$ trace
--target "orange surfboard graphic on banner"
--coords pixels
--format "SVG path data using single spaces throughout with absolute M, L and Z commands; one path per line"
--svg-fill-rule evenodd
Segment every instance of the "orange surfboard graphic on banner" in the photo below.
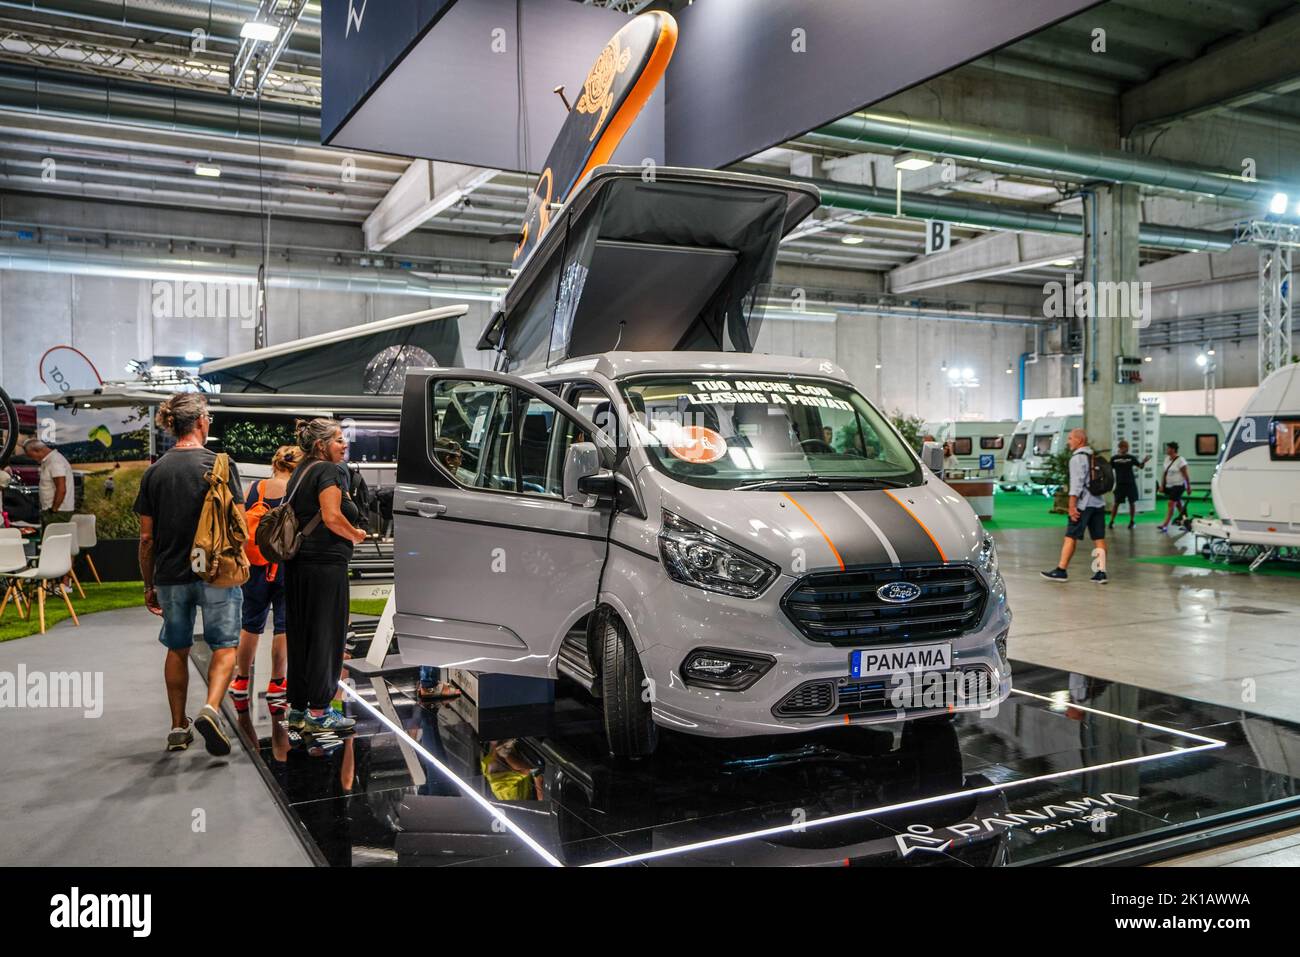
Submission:
M 634 17 L 606 44 L 584 80 L 582 94 L 565 121 L 547 157 L 542 172 L 529 201 L 520 241 L 513 256 L 513 265 L 520 267 L 550 226 L 551 205 L 565 203 L 575 187 L 594 167 L 607 163 L 663 77 L 677 41 L 677 24 L 670 14 L 657 11 Z

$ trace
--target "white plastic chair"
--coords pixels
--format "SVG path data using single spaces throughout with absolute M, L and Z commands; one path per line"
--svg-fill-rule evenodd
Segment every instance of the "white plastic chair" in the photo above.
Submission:
M 72 563 L 80 552 L 78 527 L 72 521 L 60 523 L 52 523 L 46 526 L 43 536 L 53 535 L 60 536 L 65 534 L 71 536 L 71 559 L 69 568 L 64 575 L 70 575 L 77 588 L 80 597 L 84 599 L 85 594 Z
M 79 552 L 84 554 L 85 559 L 93 574 L 97 584 L 103 584 L 89 551 L 97 545 L 96 516 L 92 513 L 78 513 L 71 516 L 71 521 L 77 528 L 77 538 L 76 543 Z
M 27 570 L 28 561 L 21 537 L 2 536 L 0 540 L 0 576 L 6 583 L 3 599 L 0 603 L 0 616 L 2 616 L 12 596 L 20 617 L 26 618 L 31 608 L 25 614 L 23 609 L 24 601 L 23 593 L 12 573 Z
M 48 527 L 42 542 L 37 567 L 16 573 L 12 577 L 23 583 L 35 583 L 37 590 L 41 633 L 45 634 L 45 594 L 52 584 L 65 601 L 75 625 L 79 627 L 79 621 L 69 596 L 62 585 L 62 579 L 70 573 L 72 562 L 72 550 L 75 540 L 72 534 L 49 534 L 50 529 L 57 527 L 53 524 Z M 71 523 L 58 523 L 69 527 Z

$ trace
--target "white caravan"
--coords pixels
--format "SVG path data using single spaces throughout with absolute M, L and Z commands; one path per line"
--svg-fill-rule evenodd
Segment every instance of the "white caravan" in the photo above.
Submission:
M 1196 533 L 1234 545 L 1261 546 L 1269 550 L 1279 547 L 1300 548 L 1300 364 L 1291 364 L 1272 373 L 1260 386 L 1234 424 L 1211 484 L 1217 520 L 1196 520 L 1193 527 Z
M 999 479 L 999 486 L 1004 490 L 1015 490 L 1029 483 L 1026 467 L 1026 459 L 1034 423 L 1034 419 L 1022 419 L 1015 426 L 1008 439 L 1008 445 Z
M 1159 421 L 1159 447 L 1153 455 L 1152 461 L 1158 478 L 1162 473 L 1168 460 L 1165 454 L 1165 445 L 1170 442 L 1176 442 L 1181 456 L 1187 461 L 1193 494 L 1207 494 L 1222 450 L 1224 431 L 1222 425 L 1214 415 L 1161 415 Z
M 940 443 L 951 442 L 953 446 L 953 453 L 958 459 L 960 468 L 969 473 L 980 471 L 980 457 L 985 454 L 994 456 L 992 472 L 995 476 L 1000 474 L 1005 460 L 1008 440 L 1014 426 L 1011 420 L 994 421 L 950 421 L 924 423 L 923 434 L 932 434 Z
M 1025 457 L 1025 472 L 1031 485 L 1047 485 L 1050 471 L 1049 457 L 1067 449 L 1066 438 L 1072 429 L 1082 427 L 1082 415 L 1077 415 L 1040 417 L 1034 420 Z

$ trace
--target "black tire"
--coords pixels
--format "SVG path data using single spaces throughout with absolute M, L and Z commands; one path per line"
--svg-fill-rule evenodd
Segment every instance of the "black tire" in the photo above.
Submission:
M 18 434 L 18 424 L 16 408 L 5 391 L 0 388 L 0 468 L 8 465 L 15 450 Z
M 657 728 L 653 722 L 645 677 L 634 643 L 618 616 L 609 612 L 602 621 L 602 702 L 605 728 L 610 752 L 614 757 L 638 757 L 650 755 L 657 745 Z

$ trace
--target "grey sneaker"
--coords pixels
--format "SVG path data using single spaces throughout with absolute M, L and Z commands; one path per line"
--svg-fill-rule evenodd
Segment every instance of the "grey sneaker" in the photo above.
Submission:
M 314 735 L 328 733 L 339 735 L 353 733 L 356 721 L 331 709 L 328 709 L 318 716 L 308 712 L 304 720 L 304 730 L 308 733 Z
M 220 719 L 218 713 L 209 705 L 205 704 L 193 723 L 195 727 L 204 738 L 206 750 L 214 756 L 224 756 L 230 754 L 231 746 L 229 739 L 220 727 Z
M 186 750 L 193 740 L 193 723 L 186 719 L 186 726 L 174 728 L 168 733 L 166 750 L 170 752 Z

